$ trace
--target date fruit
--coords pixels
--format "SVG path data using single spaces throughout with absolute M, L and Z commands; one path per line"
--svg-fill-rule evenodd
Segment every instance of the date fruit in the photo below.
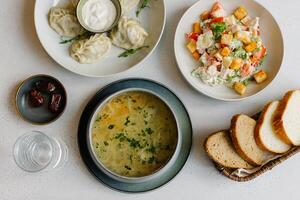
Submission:
M 62 95 L 60 94 L 52 94 L 51 97 L 51 99 L 49 103 L 49 110 L 54 113 L 58 113 L 60 111 L 62 102 L 61 103 L 62 99 Z
M 40 81 L 36 82 L 36 88 L 40 91 L 45 93 L 49 93 L 53 92 L 56 89 L 55 84 L 47 81 Z
M 43 105 L 45 101 L 45 99 L 41 93 L 41 92 L 38 91 L 34 89 L 32 89 L 29 94 L 29 96 L 30 102 L 33 107 L 39 107 Z

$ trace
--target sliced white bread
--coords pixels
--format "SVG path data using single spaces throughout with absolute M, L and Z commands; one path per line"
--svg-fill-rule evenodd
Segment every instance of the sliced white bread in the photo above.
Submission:
M 294 90 L 286 93 L 284 97 L 281 101 L 275 113 L 273 121 L 273 127 L 275 131 L 282 140 L 287 144 L 295 145 L 296 146 L 300 146 L 300 90 Z
M 255 166 L 257 166 L 261 165 L 266 161 L 272 157 L 272 154 L 259 148 L 257 144 L 256 143 L 254 136 L 254 130 L 256 125 L 256 121 L 253 119 L 245 115 L 237 115 L 232 118 L 231 127 L 231 138 L 236 150 L 241 157 L 249 163 Z
M 284 143 L 276 133 L 273 128 L 273 120 L 274 114 L 278 107 L 280 102 L 278 101 L 273 101 L 265 106 L 257 122 L 255 129 L 255 140 L 258 145 L 258 146 L 267 151 L 274 153 L 281 154 L 287 152 L 291 147 L 292 146 L 285 143 Z
M 232 168 L 243 168 L 247 169 L 252 168 L 252 166 L 240 157 L 236 152 L 230 139 L 229 133 L 226 131 L 220 131 L 208 137 L 204 144 L 205 151 L 206 151 L 209 157 L 215 162 L 225 167 Z

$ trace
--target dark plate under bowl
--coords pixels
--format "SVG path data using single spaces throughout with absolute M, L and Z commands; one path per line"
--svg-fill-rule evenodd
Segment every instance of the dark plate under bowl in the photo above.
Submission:
M 151 80 L 134 78 L 116 81 L 99 90 L 86 106 L 81 117 L 78 128 L 78 136 L 77 140 L 81 156 L 89 171 L 100 181 L 112 189 L 129 193 L 137 193 L 149 191 L 158 188 L 171 180 L 181 171 L 187 160 L 191 149 L 192 141 L 192 127 L 189 115 L 185 107 L 179 98 L 174 93 L 164 86 Z M 133 182 L 126 182 L 119 180 L 113 178 L 100 169 L 98 164 L 95 160 L 90 150 L 90 124 L 95 111 L 106 99 L 119 92 L 125 91 L 131 89 L 140 90 L 146 90 L 158 95 L 169 105 L 176 116 L 180 134 L 182 139 L 181 145 L 178 147 L 179 151 L 176 161 L 163 173 L 159 176 L 152 179 L 147 179 L 143 181 Z
M 67 101 L 67 95 L 65 90 L 63 86 L 56 78 L 46 75 L 36 75 L 28 78 L 22 82 L 17 91 L 15 100 L 16 102 L 16 106 L 17 110 L 22 117 L 27 121 L 31 123 L 41 125 L 50 123 L 54 121 L 59 118 L 64 111 Z M 48 106 L 50 99 L 50 95 L 43 95 L 45 98 L 45 103 L 40 107 L 35 108 L 30 104 L 29 99 L 29 94 L 30 90 L 34 88 L 36 81 L 47 81 L 51 82 L 55 84 L 56 88 L 54 92 L 62 94 L 62 103 L 60 111 L 56 113 L 49 112 Z

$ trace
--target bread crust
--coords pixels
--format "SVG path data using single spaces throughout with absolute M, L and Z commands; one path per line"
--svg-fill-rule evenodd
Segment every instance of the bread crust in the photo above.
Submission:
M 261 135 L 261 131 L 262 125 L 266 117 L 267 112 L 273 102 L 269 102 L 263 109 L 263 110 L 257 122 L 254 132 L 254 137 L 257 144 L 261 149 L 267 151 L 271 153 L 282 154 L 287 152 L 289 150 L 282 152 L 282 151 L 280 152 L 269 149 L 264 143 Z
M 275 152 L 267 148 L 265 144 L 264 146 L 263 140 L 261 138 L 261 131 L 260 133 L 261 128 L 266 116 L 267 111 L 271 105 L 272 102 L 271 102 L 267 104 L 264 108 L 258 120 L 257 121 L 256 128 L 255 126 L 254 133 L 254 137 L 256 144 L 257 142 L 258 147 L 265 151 L 267 151 L 273 153 L 277 153 L 279 152 Z
M 237 123 L 236 123 L 238 119 L 241 115 L 242 114 L 238 114 L 234 116 L 233 116 L 231 121 L 230 132 L 231 139 L 236 150 L 239 155 L 245 160 L 249 163 L 254 166 L 259 166 L 261 165 L 257 163 L 247 156 L 242 150 L 241 146 L 238 141 L 237 138 L 236 127 Z
M 223 130 L 219 131 L 209 135 L 205 140 L 203 144 L 204 149 L 209 158 L 214 162 L 219 165 L 224 167 L 231 168 L 237 168 L 230 165 L 223 165 L 225 164 L 220 162 L 212 156 L 209 152 L 208 146 L 207 142 L 208 144 L 208 141 L 211 137 L 212 136 L 221 132 L 228 133 L 228 131 L 226 130 Z M 244 168 L 247 169 L 253 168 L 254 167 L 249 164 L 248 165 L 250 166 Z M 229 133 L 228 136 L 229 138 Z
M 295 90 L 293 90 L 286 93 L 283 98 L 280 102 L 276 111 L 275 112 L 272 124 L 275 132 L 280 138 L 283 142 L 289 145 L 293 145 L 293 143 L 289 138 L 287 135 L 286 131 L 283 124 L 283 117 L 287 106 L 292 95 Z

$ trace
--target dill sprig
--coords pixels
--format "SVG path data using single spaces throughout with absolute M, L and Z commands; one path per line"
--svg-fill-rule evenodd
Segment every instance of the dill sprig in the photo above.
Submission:
M 85 39 L 89 37 L 95 33 L 88 32 L 86 32 L 82 34 L 69 39 L 65 39 L 62 35 L 60 44 L 72 43 L 73 42 L 78 40 Z
M 144 48 L 149 48 L 149 46 L 144 46 L 134 49 L 130 49 L 125 51 L 118 56 L 119 57 L 127 57 L 134 54 L 139 51 L 143 49 Z
M 136 13 L 136 17 L 138 17 L 143 9 L 150 6 L 149 5 L 150 0 L 143 0 L 142 4 L 140 6 L 137 10 Z

